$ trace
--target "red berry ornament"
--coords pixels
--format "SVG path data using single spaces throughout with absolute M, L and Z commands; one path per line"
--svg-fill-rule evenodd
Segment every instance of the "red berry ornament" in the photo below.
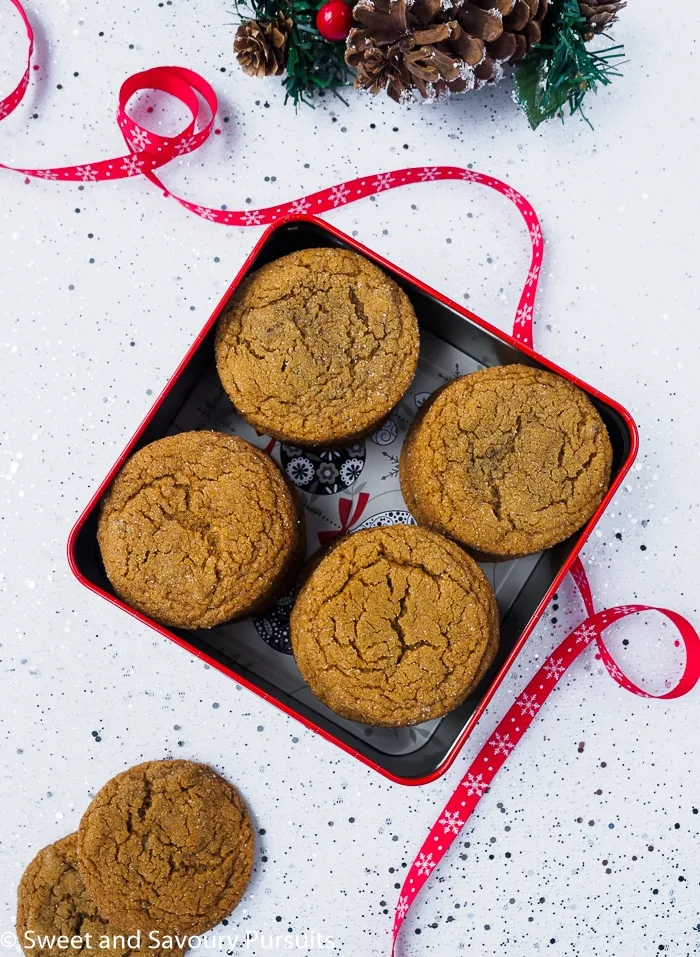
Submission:
M 328 0 L 318 11 L 316 19 L 316 27 L 321 36 L 330 41 L 342 41 L 346 39 L 353 23 L 352 7 L 343 0 Z

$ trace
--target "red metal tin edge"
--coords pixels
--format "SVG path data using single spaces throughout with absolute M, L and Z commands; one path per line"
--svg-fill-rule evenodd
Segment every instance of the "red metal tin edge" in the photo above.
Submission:
M 393 782 L 411 786 L 426 785 L 444 775 L 451 766 L 544 612 L 547 606 L 627 474 L 638 452 L 639 442 L 637 427 L 629 412 L 619 403 L 437 291 L 320 218 L 306 215 L 286 217 L 268 227 L 261 236 L 201 331 L 197 336 L 132 437 L 78 518 L 70 533 L 67 545 L 67 557 L 72 573 L 85 587 L 101 596 L 264 699 Z M 478 705 L 440 765 L 430 774 L 416 778 L 406 778 L 393 774 L 310 720 L 256 686 L 231 669 L 201 651 L 88 580 L 79 569 L 75 557 L 75 542 L 88 517 L 104 494 L 203 339 L 211 329 L 229 298 L 273 233 L 282 226 L 295 221 L 312 223 L 368 258 L 410 282 L 427 295 L 468 319 L 508 345 L 536 360 L 550 370 L 582 388 L 616 410 L 629 430 L 630 450 L 616 477 L 595 513 L 580 534 L 576 545 L 552 583 Z

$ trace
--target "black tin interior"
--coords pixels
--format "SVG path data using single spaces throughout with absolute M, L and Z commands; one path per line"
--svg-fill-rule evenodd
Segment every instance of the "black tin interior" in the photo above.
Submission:
M 291 710 L 300 714 L 355 751 L 361 753 L 391 774 L 409 781 L 431 775 L 442 763 L 556 576 L 575 546 L 578 535 L 543 553 L 502 623 L 500 651 L 490 671 L 474 694 L 442 720 L 437 730 L 422 747 L 408 755 L 391 755 L 380 751 L 247 669 L 208 644 L 203 634 L 172 629 L 195 652 L 204 652 Z M 516 362 L 537 365 L 532 359 L 433 298 L 399 276 L 393 275 L 412 300 L 421 326 L 483 364 L 489 366 Z M 165 435 L 197 381 L 214 362 L 213 328 L 204 338 L 148 425 L 137 448 Z M 259 253 L 254 265 L 258 266 L 301 248 L 346 244 L 317 224 L 298 221 L 280 225 Z M 104 573 L 96 538 L 98 510 L 95 506 L 86 520 L 75 542 L 74 557 L 78 570 L 93 584 L 113 595 L 113 590 Z M 613 450 L 612 478 L 617 476 L 630 451 L 631 437 L 627 424 L 617 410 L 591 396 L 609 431 Z

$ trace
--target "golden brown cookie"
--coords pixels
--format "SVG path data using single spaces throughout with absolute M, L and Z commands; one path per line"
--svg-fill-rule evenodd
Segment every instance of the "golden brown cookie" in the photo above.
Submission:
M 480 554 L 502 559 L 538 552 L 566 539 L 586 523 L 604 497 L 610 482 L 612 451 L 609 437 L 600 415 L 584 392 L 561 377 L 547 371 L 521 365 L 488 368 L 456 380 L 439 389 L 421 409 L 408 433 L 400 458 L 400 483 L 407 505 L 419 523 L 443 532 Z
M 237 906 L 249 882 L 254 856 L 253 830 L 248 812 L 236 789 L 206 765 L 179 760 L 145 762 L 116 776 L 102 788 L 83 815 L 78 832 L 78 861 L 85 884 L 101 913 L 128 932 L 155 933 L 161 941 L 165 935 L 192 936 L 211 929 Z
M 335 248 L 315 248 L 294 252 L 258 269 L 239 286 L 219 321 L 216 339 L 216 363 L 223 386 L 240 414 L 258 431 L 282 440 L 302 445 L 338 445 L 371 433 L 408 389 L 417 367 L 419 339 L 417 320 L 410 302 L 403 290 L 379 268 L 357 253 Z
M 208 628 L 259 610 L 278 596 L 289 585 L 304 554 L 304 523 L 297 497 L 269 456 L 237 437 L 204 431 L 183 433 L 159 440 L 137 451 L 121 469 L 103 502 L 98 528 L 98 540 L 107 575 L 117 594 L 126 602 L 163 624 L 187 628 Z
M 28 957 L 85 957 L 92 953 L 110 957 L 123 957 L 153 955 L 163 957 L 180 957 L 183 951 L 156 947 L 149 949 L 155 942 L 142 937 L 140 947 L 134 947 L 135 939 L 127 946 L 126 934 L 100 915 L 94 902 L 87 891 L 77 865 L 77 834 L 71 834 L 40 851 L 27 868 L 19 884 L 16 928 L 19 941 Z M 67 949 L 58 945 L 57 938 L 62 936 L 69 938 L 71 942 Z
M 379 726 L 394 727 L 419 723 L 443 715 L 460 704 L 484 675 L 498 648 L 499 620 L 495 595 L 482 570 L 459 546 L 440 535 L 416 526 L 397 525 L 359 531 L 338 541 L 317 564 L 300 591 L 291 616 L 291 642 L 298 667 L 314 694 L 331 709 L 345 718 Z

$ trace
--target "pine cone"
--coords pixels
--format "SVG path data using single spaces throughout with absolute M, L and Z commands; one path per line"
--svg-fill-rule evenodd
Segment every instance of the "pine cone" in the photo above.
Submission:
M 476 0 L 464 4 L 464 8 L 475 7 L 491 7 L 496 6 L 497 10 L 502 16 L 503 31 L 491 42 L 486 42 L 486 53 L 492 60 L 505 61 L 516 66 L 531 49 L 542 40 L 542 25 L 552 4 L 551 0 L 493 0 Z
M 586 42 L 590 41 L 594 36 L 603 33 L 617 21 L 619 11 L 627 6 L 626 2 L 602 2 L 602 0 L 589 0 L 585 2 L 579 0 L 579 6 L 582 16 L 586 18 L 586 24 L 582 29 L 582 36 Z
M 286 66 L 288 42 L 292 26 L 292 20 L 281 15 L 277 20 L 269 22 L 260 22 L 253 20 L 244 21 L 237 30 L 233 48 L 240 66 L 249 75 L 257 77 L 277 76 L 283 73 Z
M 360 0 L 353 10 L 357 26 L 351 30 L 347 40 L 346 63 L 357 70 L 355 87 L 367 89 L 374 94 L 385 88 L 391 98 L 399 102 L 411 98 L 414 90 L 428 100 L 452 92 L 463 92 L 501 79 L 503 62 L 517 63 L 531 47 L 541 39 L 541 25 L 549 7 L 549 0 L 416 0 L 409 4 L 406 0 Z

